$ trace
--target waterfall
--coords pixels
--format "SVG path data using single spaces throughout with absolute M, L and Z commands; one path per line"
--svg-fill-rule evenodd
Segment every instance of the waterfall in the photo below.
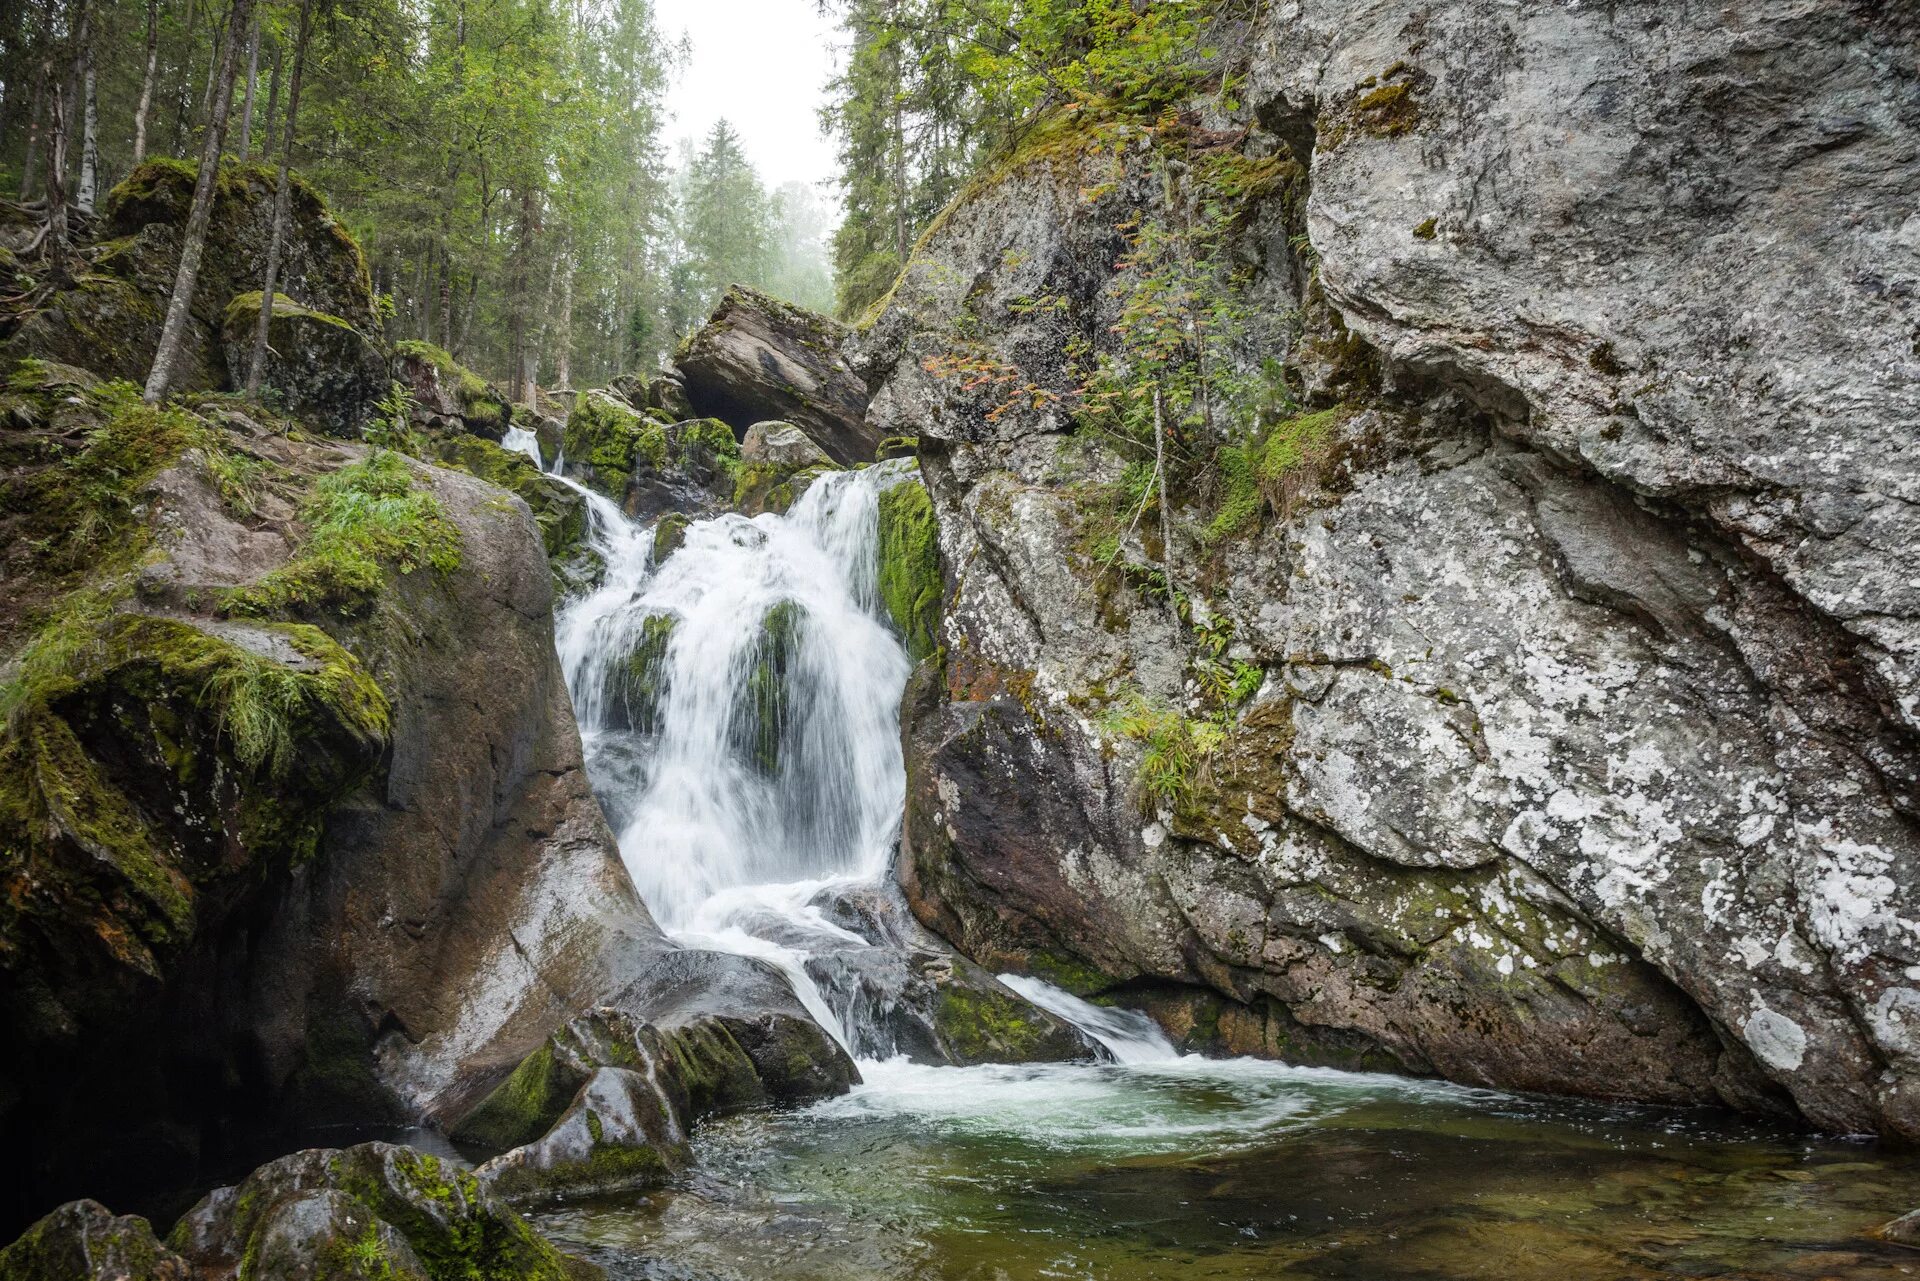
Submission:
M 855 1011 L 834 1011 L 805 969 L 808 940 L 865 947 L 866 940 L 827 921 L 809 901 L 826 885 L 881 877 L 897 840 L 905 788 L 896 710 L 911 664 L 885 618 L 877 589 L 877 496 L 911 477 L 911 462 L 822 475 L 785 515 L 722 515 L 690 524 L 672 554 L 656 560 L 653 529 L 630 519 L 610 500 L 560 476 L 587 502 L 587 541 L 606 566 L 598 588 L 561 604 L 556 642 L 582 735 L 587 765 L 636 887 L 665 930 L 679 942 L 761 957 L 784 971 L 808 1010 L 851 1050 L 858 1042 Z M 539 460 L 533 435 L 515 429 L 502 444 Z
M 999 981 L 1033 1004 L 1073 1024 L 1102 1044 L 1119 1064 L 1170 1063 L 1181 1057 L 1159 1027 L 1145 1015 L 1135 1011 L 1093 1005 L 1039 979 L 1011 974 L 1000 974 Z

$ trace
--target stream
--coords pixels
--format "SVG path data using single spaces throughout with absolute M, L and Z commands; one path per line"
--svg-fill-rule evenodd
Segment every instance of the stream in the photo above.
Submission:
M 896 711 L 909 668 L 876 593 L 876 497 L 914 473 L 901 461 L 821 477 L 785 516 L 724 516 L 691 524 L 680 547 L 655 564 L 652 531 L 584 487 L 593 545 L 607 565 L 602 586 L 562 605 L 557 638 L 593 778 L 633 879 L 664 929 L 682 943 L 758 956 L 782 969 L 812 1014 L 854 1054 L 865 1082 L 847 1095 L 800 1109 L 746 1113 L 702 1125 L 693 1168 L 657 1192 L 554 1209 L 537 1217 L 541 1230 L 621 1277 L 727 1281 L 1326 1278 L 1362 1281 L 1680 1277 L 1920 1278 L 1920 1253 L 1874 1240 L 1871 1230 L 1920 1203 L 1920 1159 L 1872 1144 L 1812 1136 L 1720 1115 L 1516 1095 L 1411 1078 L 1179 1055 L 1143 1015 L 1088 1004 L 1036 980 L 1004 975 L 1002 981 L 1103 1044 L 1111 1062 L 954 1068 L 917 1065 L 894 1053 L 877 1012 L 816 979 L 819 954 L 867 944 L 820 911 L 822 893 L 880 882 L 891 867 L 904 791 Z M 532 436 L 514 430 L 505 443 L 539 459 Z

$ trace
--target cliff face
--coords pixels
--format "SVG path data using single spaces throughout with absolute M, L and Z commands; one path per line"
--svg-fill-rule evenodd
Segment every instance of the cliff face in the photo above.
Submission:
M 902 871 L 919 914 L 983 962 L 1029 965 L 1086 989 L 1126 985 L 1201 1044 L 1339 1062 L 1383 1063 L 1504 1086 L 1793 1110 L 1829 1128 L 1920 1135 L 1920 840 L 1914 816 L 1920 711 L 1918 545 L 1920 84 L 1911 61 L 1913 23 L 1868 6 L 1756 5 L 1696 12 L 1383 3 L 1280 6 L 1260 33 L 1240 92 L 1155 127 L 1083 124 L 1044 135 L 941 219 L 862 344 L 876 435 L 918 434 L 949 576 L 943 658 L 922 668 L 907 699 L 909 801 Z M 1284 388 L 1237 456 L 1195 434 L 1199 459 L 1157 516 L 1126 443 L 1075 420 L 1088 352 L 1114 354 L 1132 299 L 1129 228 L 1168 218 L 1225 152 L 1255 172 L 1212 277 L 1237 309 L 1229 359 L 1252 385 Z

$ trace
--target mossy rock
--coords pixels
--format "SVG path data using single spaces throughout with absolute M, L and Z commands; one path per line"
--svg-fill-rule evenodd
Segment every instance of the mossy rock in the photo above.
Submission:
M 289 231 L 282 244 L 278 287 L 310 308 L 342 319 L 367 334 L 380 332 L 366 260 L 356 240 L 332 216 L 323 198 L 298 175 L 292 177 Z M 215 324 L 228 299 L 258 286 L 264 276 L 278 180 L 278 170 L 264 165 L 244 165 L 223 159 L 217 177 L 206 251 L 195 296 L 206 299 L 205 319 Z M 139 235 L 151 226 L 183 228 L 191 207 L 198 163 L 162 157 L 143 163 L 108 193 L 102 206 L 102 240 Z M 179 249 L 175 243 L 166 272 L 169 282 Z
M 243 1275 L 265 1281 L 298 1276 L 424 1276 L 432 1281 L 471 1281 L 494 1278 L 533 1281 L 580 1281 L 601 1275 L 596 1268 L 561 1253 L 463 1166 L 411 1148 L 370 1142 L 342 1150 L 309 1150 L 263 1165 L 235 1187 L 211 1192 L 173 1228 L 168 1245 L 210 1275 Z
M 565 427 L 562 446 L 569 470 L 579 474 L 584 483 L 619 502 L 625 497 L 629 481 L 636 469 L 643 466 L 656 471 L 666 468 L 669 456 L 667 428 L 638 414 L 613 395 L 600 391 L 580 392 Z
M 270 315 L 263 385 L 277 391 L 285 408 L 328 435 L 358 440 L 391 385 L 386 360 L 376 345 L 350 323 L 340 317 L 300 305 L 285 295 L 276 293 Z M 230 386 L 245 387 L 253 352 L 258 318 L 262 309 L 262 294 L 256 290 L 233 297 L 224 314 L 221 337 Z
M 498 443 L 515 419 L 515 411 L 504 393 L 439 346 L 417 340 L 405 340 L 394 344 L 393 370 L 396 377 L 410 388 L 419 415 L 431 426 L 443 426 L 447 420 L 456 420 L 459 430 Z
M 684 544 L 686 532 L 692 522 L 685 514 L 675 512 L 663 515 L 655 526 L 653 545 L 653 560 L 656 565 L 663 562 Z
M 1054 1062 L 1083 1058 L 1089 1052 L 1077 1032 L 983 975 L 975 982 L 952 981 L 940 988 L 931 1010 L 932 1022 L 950 1061 L 955 1064 Z
M 455 1140 L 500 1152 L 531 1142 L 546 1134 L 561 1117 L 589 1076 L 557 1050 L 552 1037 L 528 1057 L 453 1130 Z
M 85 1200 L 66 1203 L 37 1221 L 13 1243 L 0 1251 L 0 1281 L 188 1281 L 192 1274 L 186 1261 L 160 1243 L 146 1219 L 131 1216 L 117 1217 L 97 1202 Z
M 736 749 L 763 774 L 771 778 L 779 773 L 783 743 L 790 717 L 791 697 L 789 675 L 797 659 L 806 613 L 797 602 L 784 601 L 771 607 L 762 618 L 748 661 L 748 672 L 742 698 L 736 704 L 731 728 Z
M 610 667 L 606 695 L 609 727 L 647 733 L 657 732 L 661 702 L 666 692 L 668 655 L 679 618 L 669 614 L 651 614 L 642 619 L 634 645 L 623 661 Z
M 438 462 L 468 472 L 520 497 L 530 507 L 555 576 L 556 592 L 563 595 L 574 589 L 581 558 L 587 550 L 586 538 L 588 523 L 586 502 L 574 489 L 541 472 L 525 454 L 503 448 L 489 439 L 465 433 L 436 439 L 431 447 Z
M 878 499 L 878 587 L 882 601 L 911 658 L 918 662 L 938 650 L 943 587 L 937 527 L 928 490 L 917 478 L 900 483 L 884 491 Z

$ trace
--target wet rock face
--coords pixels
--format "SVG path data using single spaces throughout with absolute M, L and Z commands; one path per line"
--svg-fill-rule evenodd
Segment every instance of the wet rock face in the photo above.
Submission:
M 842 466 L 871 460 L 881 438 L 866 426 L 867 386 L 841 353 L 849 332 L 837 322 L 737 285 L 725 294 L 708 323 L 689 337 L 674 357 L 688 398 L 699 413 L 724 420 L 743 433 L 753 423 L 778 419 L 796 424 Z
M 1113 320 L 1113 226 L 1157 199 L 1134 149 L 1017 164 L 946 220 L 854 355 L 877 388 L 869 423 L 917 436 L 950 580 L 941 664 L 923 668 L 907 699 L 907 892 L 920 916 L 988 966 L 1024 966 L 1084 991 L 1132 984 L 1214 1043 L 1324 1062 L 1388 1062 L 1469 1081 L 1607 1096 L 1790 1109 L 1828 1128 L 1920 1135 L 1920 905 L 1914 813 L 1916 612 L 1904 569 L 1912 543 L 1916 356 L 1905 283 L 1920 270 L 1910 229 L 1920 125 L 1894 19 L 1801 9 L 1708 18 L 1324 3 L 1291 7 L 1273 17 L 1249 76 L 1249 151 L 1292 151 L 1302 178 L 1247 219 L 1235 252 L 1259 268 L 1241 288 L 1256 316 L 1301 312 L 1304 334 L 1256 331 L 1253 347 L 1286 363 L 1315 407 L 1343 400 L 1328 483 L 1251 530 L 1203 544 L 1204 496 L 1179 496 L 1174 551 L 1195 610 L 1176 625 L 1162 599 L 1100 574 L 1087 549 L 1084 487 L 1116 479 L 1125 458 L 1079 437 L 1057 404 L 991 415 L 928 371 L 964 302 L 978 322 L 969 356 L 1002 361 L 1049 387 L 1074 339 L 1099 343 Z M 1190 717 L 1212 716 L 1191 684 L 1197 631 L 1223 637 L 1253 677 L 1190 786 L 1158 793 L 1140 782 L 1166 722 L 1128 726 L 1118 688 Z M 1158 569 L 1158 533 L 1121 547 L 1120 564 Z
M 560 1030 L 526 1058 L 453 1129 L 460 1141 L 503 1151 L 478 1171 L 483 1183 L 517 1201 L 536 1202 L 655 1186 L 690 1162 L 689 1138 L 697 1121 L 725 1112 L 773 1103 L 798 1103 L 844 1092 L 860 1079 L 852 1062 L 802 1008 L 784 979 L 760 961 L 716 952 L 677 951 L 651 961 L 625 988 Z

